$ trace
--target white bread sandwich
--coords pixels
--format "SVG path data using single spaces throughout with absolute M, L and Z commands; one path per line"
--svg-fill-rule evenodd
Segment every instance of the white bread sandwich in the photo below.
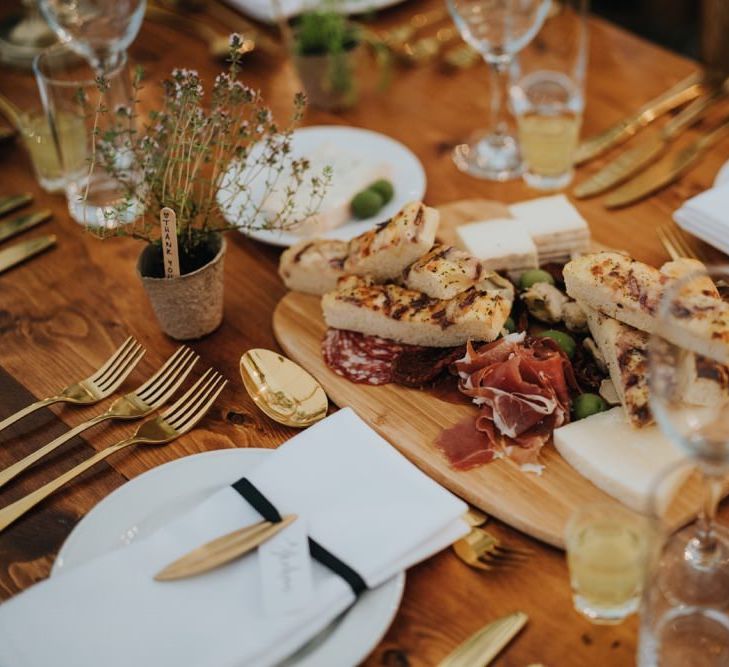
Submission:
M 617 252 L 601 252 L 583 256 L 568 263 L 563 271 L 567 293 L 574 299 L 607 315 L 649 333 L 658 333 L 677 346 L 707 357 L 724 365 L 729 364 L 729 305 L 717 297 L 708 288 L 684 290 L 674 301 L 674 305 L 663 321 L 659 317 L 659 305 L 663 295 L 674 279 L 655 268 Z
M 512 304 L 511 292 L 487 279 L 449 299 L 435 299 L 423 293 L 394 284 L 374 284 L 371 280 L 352 276 L 341 280 L 338 289 L 323 295 L 322 304 L 324 318 L 328 326 L 382 337 L 409 344 L 433 347 L 449 347 L 463 344 L 470 339 L 476 341 L 492 341 L 498 337 L 510 312 Z
M 348 242 L 322 239 L 303 241 L 286 250 L 280 258 L 279 272 L 286 286 L 290 289 L 314 294 L 323 294 L 334 289 L 339 278 L 348 275 L 370 276 L 377 281 L 390 280 L 400 276 L 403 270 L 430 250 L 433 245 L 439 221 L 439 212 L 419 202 L 410 202 L 394 217 Z

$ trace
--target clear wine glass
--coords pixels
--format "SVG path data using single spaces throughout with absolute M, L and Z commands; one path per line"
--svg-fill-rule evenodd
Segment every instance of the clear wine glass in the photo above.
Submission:
M 39 6 L 43 15 L 60 40 L 89 61 L 97 70 L 106 71 L 117 67 L 123 54 L 139 32 L 146 8 L 146 0 L 39 0 Z
M 671 440 L 684 449 L 695 462 L 703 476 L 705 500 L 703 509 L 697 521 L 669 538 L 657 567 L 657 584 L 665 596 L 676 604 L 718 607 L 729 605 L 729 532 L 714 521 L 724 481 L 729 470 L 729 306 L 720 293 L 729 282 L 729 266 L 716 266 L 694 272 L 666 285 L 659 303 L 646 303 L 648 308 L 657 307 L 657 329 L 651 337 L 649 349 L 650 400 L 653 413 L 660 427 Z
M 517 139 L 513 131 L 504 105 L 510 68 L 516 54 L 532 40 L 543 24 L 550 7 L 551 0 L 447 0 L 448 8 L 463 39 L 482 55 L 491 68 L 491 127 L 487 130 L 476 133 L 468 143 L 459 145 L 454 149 L 453 158 L 458 168 L 475 176 L 490 180 L 503 181 L 521 176 L 522 166 Z

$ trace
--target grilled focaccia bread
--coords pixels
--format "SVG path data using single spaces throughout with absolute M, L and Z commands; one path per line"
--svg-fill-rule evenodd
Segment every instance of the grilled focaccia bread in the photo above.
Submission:
M 410 289 L 422 292 L 433 298 L 444 299 L 449 299 L 477 284 L 480 280 L 484 272 L 482 262 L 468 253 L 449 246 L 437 244 L 427 253 L 404 270 L 403 279 L 404 285 Z
M 663 322 L 659 318 L 659 304 L 666 290 L 675 279 L 650 266 L 617 252 L 602 252 L 583 256 L 568 263 L 563 271 L 567 293 L 574 299 L 607 315 L 649 333 L 658 333 L 674 344 L 723 364 L 729 363 L 729 305 L 715 296 L 714 292 L 705 285 L 684 290 L 673 300 L 673 306 Z
M 649 402 L 648 371 L 648 334 L 605 315 L 580 303 L 586 314 L 590 332 L 607 364 L 612 382 L 623 406 L 627 417 L 632 426 L 639 428 L 653 423 Z
M 439 212 L 419 202 L 411 202 L 392 218 L 348 242 L 322 239 L 305 240 L 286 250 L 280 258 L 279 273 L 288 289 L 317 294 L 322 294 L 335 289 L 338 278 L 348 275 L 370 276 L 377 282 L 394 279 L 399 276 L 404 269 L 432 248 L 439 221 Z
M 469 339 L 477 341 L 492 341 L 499 335 L 512 307 L 511 291 L 495 287 L 493 282 L 487 280 L 460 293 L 452 299 L 435 299 L 423 293 L 394 284 L 375 284 L 370 280 L 352 276 L 341 280 L 338 289 L 324 295 L 322 301 L 324 318 L 328 326 L 382 337 L 409 344 L 436 347 L 449 347 L 463 344 Z

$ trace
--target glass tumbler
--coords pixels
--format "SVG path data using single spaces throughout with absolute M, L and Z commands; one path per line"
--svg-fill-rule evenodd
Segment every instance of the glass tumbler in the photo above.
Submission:
M 115 207 L 124 195 L 117 180 L 99 162 L 100 146 L 106 133 L 120 130 L 120 124 L 134 123 L 131 114 L 132 89 L 124 53 L 118 64 L 104 73 L 104 82 L 101 86 L 96 72 L 86 61 L 61 43 L 41 52 L 34 61 L 34 69 L 43 105 L 47 130 L 53 140 L 60 164 L 69 211 L 73 219 L 83 225 L 106 226 L 117 221 Z M 122 162 L 127 158 L 120 154 L 117 159 Z
M 655 530 L 650 518 L 637 513 L 618 503 L 605 502 L 586 506 L 577 510 L 568 523 L 565 537 L 569 570 L 574 603 L 576 610 L 593 622 L 599 624 L 616 624 L 638 610 L 646 571 L 653 548 Z
M 553 4 L 552 11 L 532 43 L 523 50 L 512 68 L 509 93 L 511 106 L 517 120 L 517 129 L 524 167 L 523 178 L 530 187 L 544 191 L 564 189 L 573 179 L 573 162 L 578 143 L 584 107 L 584 90 L 588 51 L 588 27 L 587 22 L 588 0 L 562 0 Z

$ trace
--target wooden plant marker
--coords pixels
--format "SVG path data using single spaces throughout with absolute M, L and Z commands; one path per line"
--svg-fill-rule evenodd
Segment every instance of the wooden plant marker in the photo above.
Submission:
M 176 215 L 173 209 L 167 207 L 163 207 L 160 212 L 161 235 L 165 278 L 175 278 L 180 276 L 179 256 L 177 238 Z

